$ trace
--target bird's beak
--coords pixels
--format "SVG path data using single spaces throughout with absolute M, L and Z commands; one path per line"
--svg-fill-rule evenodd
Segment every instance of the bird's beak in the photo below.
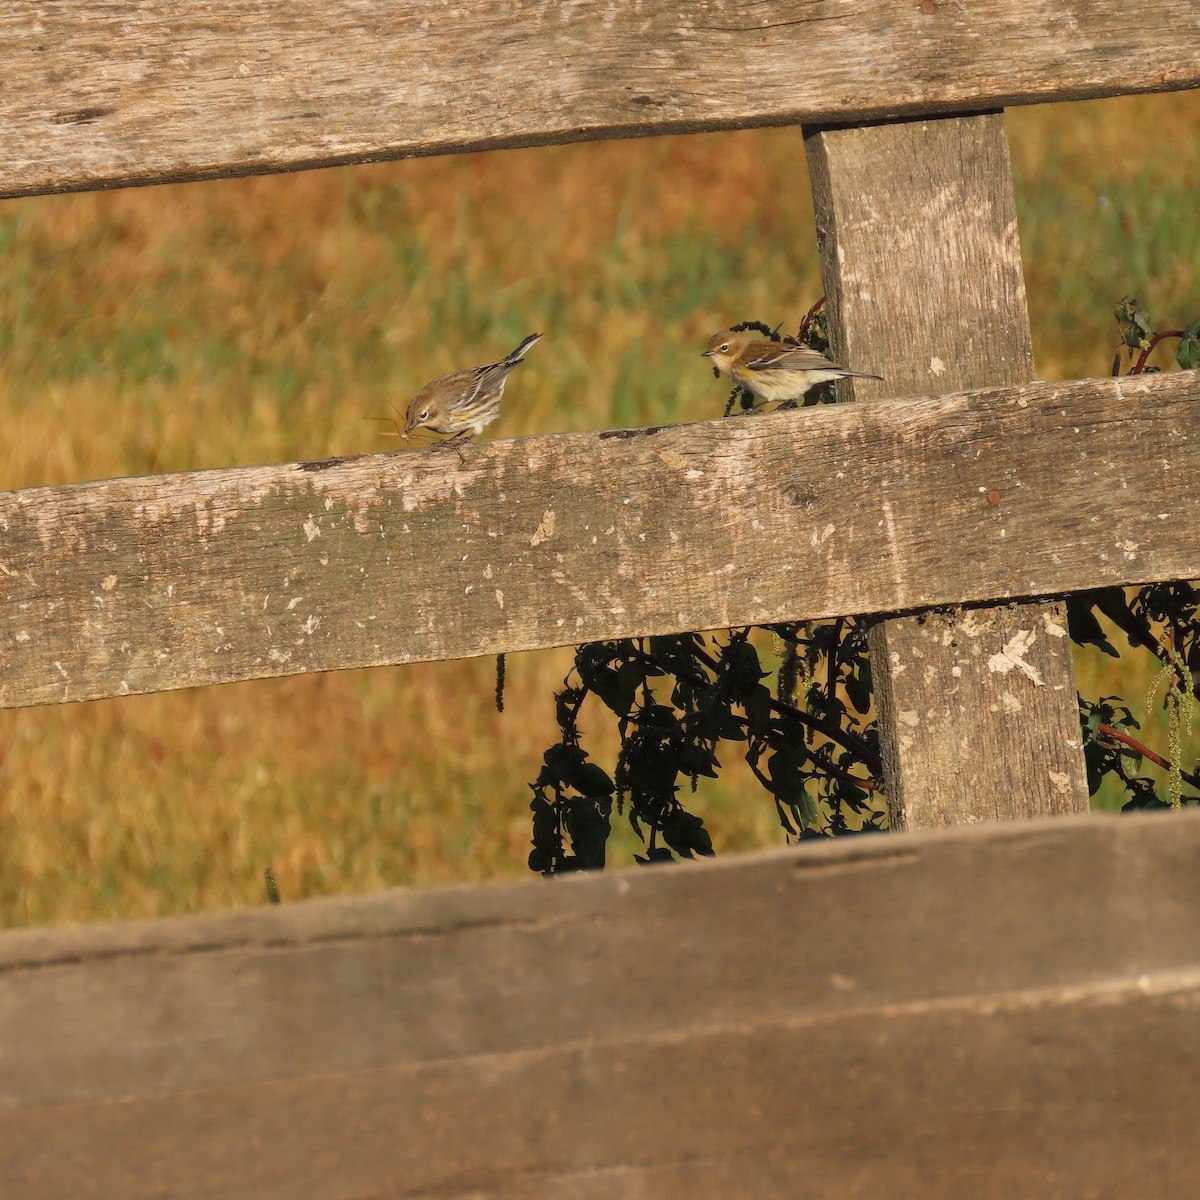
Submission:
M 714 350 L 707 350 L 701 353 L 701 357 L 710 357 L 714 354 Z

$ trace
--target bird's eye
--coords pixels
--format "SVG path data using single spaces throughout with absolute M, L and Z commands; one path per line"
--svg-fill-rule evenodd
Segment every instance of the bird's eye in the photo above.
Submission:
M 423 410 L 419 415 L 419 420 L 423 420 L 427 419 L 428 415 L 429 415 L 428 410 Z
M 726 353 L 729 349 L 729 344 L 728 343 L 721 345 L 720 350 L 721 353 Z

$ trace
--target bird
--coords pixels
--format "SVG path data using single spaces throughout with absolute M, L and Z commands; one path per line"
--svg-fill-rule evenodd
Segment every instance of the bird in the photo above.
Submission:
M 847 377 L 882 380 L 882 376 L 852 370 L 835 363 L 817 351 L 807 346 L 757 339 L 751 333 L 728 330 L 714 335 L 702 356 L 710 358 L 715 367 L 764 403 L 799 400 L 816 384 Z
M 500 403 L 508 375 L 523 360 L 525 353 L 544 335 L 535 332 L 525 338 L 509 355 L 498 361 L 444 375 L 426 384 L 414 395 L 407 408 L 403 430 L 398 435 L 406 440 L 418 429 L 427 429 L 435 433 L 449 436 L 448 444 L 457 445 L 478 435 L 484 427 L 499 415 Z

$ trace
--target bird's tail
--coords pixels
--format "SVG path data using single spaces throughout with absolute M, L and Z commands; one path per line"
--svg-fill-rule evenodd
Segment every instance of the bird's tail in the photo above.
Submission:
M 526 352 L 538 341 L 542 338 L 543 334 L 539 333 L 533 333 L 525 338 L 503 361 L 503 365 L 510 368 L 522 360 Z
M 880 381 L 884 381 L 884 377 L 870 373 L 846 370 L 844 376 L 859 378 L 865 378 Z

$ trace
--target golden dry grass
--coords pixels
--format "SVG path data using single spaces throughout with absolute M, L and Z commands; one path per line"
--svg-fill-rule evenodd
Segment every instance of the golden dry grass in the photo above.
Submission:
M 715 416 L 726 394 L 695 358 L 711 331 L 741 317 L 794 321 L 820 293 L 803 147 L 798 130 L 779 129 L 424 160 L 300 175 L 0 203 L 0 486 L 11 488 L 110 476 L 316 457 L 384 446 L 367 420 L 437 373 L 503 353 L 532 328 L 549 332 L 510 385 L 497 435 Z M 18 924 L 155 914 L 262 901 L 261 869 L 272 864 L 285 898 L 412 883 L 522 875 L 528 840 L 526 786 L 554 734 L 551 693 L 569 663 L 565 651 L 509 659 L 508 712 L 494 712 L 490 660 L 261 682 L 112 702 L 0 713 L 0 922 Z M 1200 314 L 1200 247 L 1192 199 L 1200 182 L 1200 93 L 1018 111 L 1009 115 L 1039 372 L 1046 378 L 1105 374 L 1115 341 L 1112 307 L 1132 290 L 1165 322 Z M 719 849 L 746 848 L 778 837 L 771 805 L 737 771 L 699 797 Z M 1122 691 L 1110 668 L 1096 685 Z M 613 738 L 594 721 L 603 748 Z

